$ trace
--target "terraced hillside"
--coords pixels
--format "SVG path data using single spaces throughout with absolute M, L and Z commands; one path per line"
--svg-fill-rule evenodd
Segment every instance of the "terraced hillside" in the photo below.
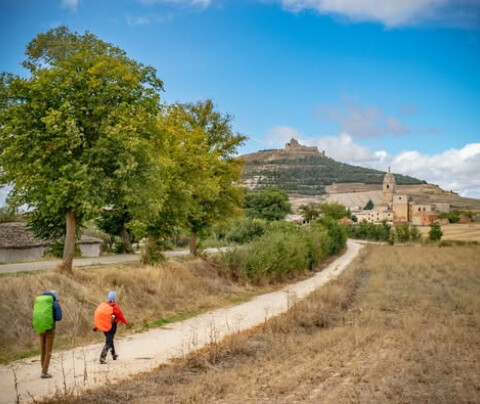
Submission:
M 382 184 L 385 172 L 341 163 L 320 154 L 313 153 L 309 155 L 293 152 L 269 150 L 246 155 L 240 157 L 246 162 L 242 180 L 249 189 L 259 189 L 272 186 L 280 188 L 290 194 L 309 195 L 321 195 L 326 193 L 326 186 L 338 183 Z M 412 177 L 395 174 L 396 183 L 400 185 L 426 184 L 426 182 Z

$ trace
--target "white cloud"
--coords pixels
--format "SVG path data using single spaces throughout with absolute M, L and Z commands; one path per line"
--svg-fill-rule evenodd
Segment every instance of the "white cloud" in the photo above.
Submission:
M 388 27 L 393 27 L 405 25 L 410 25 L 425 21 L 431 21 L 457 25 L 471 24 L 475 18 L 472 13 L 478 16 L 478 0 L 278 0 L 286 9 L 297 12 L 307 9 L 314 10 L 321 14 L 331 14 L 345 17 L 352 21 L 372 21 L 379 22 Z
M 62 7 L 70 9 L 72 11 L 76 12 L 77 10 L 78 5 L 80 1 L 81 0 L 61 0 Z
M 344 132 L 337 136 L 330 136 L 310 137 L 303 134 L 294 128 L 286 126 L 282 126 L 271 129 L 265 138 L 270 146 L 281 147 L 294 136 L 302 145 L 316 146 L 321 150 L 325 150 L 327 156 L 345 163 L 378 169 L 384 171 L 390 166 L 393 172 L 412 176 L 440 186 L 443 189 L 448 191 L 452 190 L 466 197 L 480 198 L 480 143 L 470 143 L 459 149 L 450 149 L 438 154 L 423 154 L 417 151 L 404 151 L 394 155 L 389 155 L 385 150 L 372 150 L 368 147 L 356 143 L 351 135 Z
M 339 108 L 329 107 L 321 107 L 317 109 L 316 114 L 318 118 L 332 120 L 338 123 L 341 131 L 359 137 L 374 137 L 382 135 L 404 135 L 410 133 L 410 131 L 406 124 L 400 121 L 396 118 L 383 112 L 377 106 L 361 106 L 354 102 L 348 101 L 348 99 L 343 99 L 347 102 Z
M 126 14 L 125 19 L 127 25 L 132 26 L 137 26 L 155 24 L 160 24 L 168 22 L 173 20 L 173 14 L 168 14 L 164 15 L 158 14 L 150 14 L 137 16 Z
M 265 141 L 268 146 L 277 147 L 284 147 L 285 143 L 289 142 L 292 137 L 298 140 L 303 140 L 303 135 L 295 129 L 288 126 L 279 126 L 273 128 L 269 131 L 265 137 Z
M 410 175 L 424 179 L 431 183 L 437 184 L 446 190 L 452 190 L 459 193 L 463 196 L 468 196 L 476 198 L 480 198 L 480 177 L 478 174 L 480 171 L 480 143 L 473 143 L 465 145 L 462 149 L 450 149 L 442 153 L 434 155 L 424 155 L 416 151 L 409 151 L 403 152 L 393 157 L 390 163 L 393 169 L 403 174 Z

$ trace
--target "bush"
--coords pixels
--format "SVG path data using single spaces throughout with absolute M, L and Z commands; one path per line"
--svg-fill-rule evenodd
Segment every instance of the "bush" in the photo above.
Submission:
M 266 222 L 264 220 L 260 219 L 243 218 L 235 223 L 234 227 L 227 232 L 225 237 L 228 241 L 242 244 L 253 240 L 263 235 L 265 231 L 266 226 Z
M 278 279 L 285 275 L 307 269 L 309 265 L 309 247 L 301 231 L 285 232 L 276 230 L 268 232 L 256 242 L 252 243 L 249 249 L 249 255 L 246 264 L 246 273 L 248 277 L 258 281 L 267 278 Z
M 435 222 L 430 224 L 429 239 L 429 240 L 433 242 L 441 240 L 442 236 L 443 236 L 443 232 L 439 223 Z
M 348 226 L 347 229 L 348 236 L 352 238 L 359 239 L 377 241 L 383 241 L 387 242 L 391 241 L 391 226 L 385 221 L 380 224 L 372 223 L 363 221 L 357 225 Z
M 52 243 L 52 245 L 45 251 L 44 256 L 49 257 L 62 258 L 63 256 L 64 246 L 64 242 L 57 241 L 57 242 Z M 78 244 L 75 245 L 75 249 L 74 256 L 77 257 L 81 257 L 81 250 Z
M 318 220 L 316 224 L 322 225 L 327 230 L 329 237 L 329 243 L 327 249 L 329 255 L 332 255 L 338 252 L 345 247 L 347 238 L 347 234 L 346 229 L 335 220 L 328 217 L 323 217 Z
M 266 226 L 264 234 L 245 246 L 225 253 L 221 257 L 222 265 L 227 267 L 230 274 L 234 279 L 249 279 L 257 283 L 262 283 L 283 278 L 297 272 L 311 269 L 329 255 L 337 252 L 345 246 L 346 240 L 346 234 L 343 228 L 336 221 L 329 219 L 321 219 L 307 228 L 283 221 L 271 222 Z
M 421 234 L 416 226 L 411 226 L 406 223 L 395 227 L 394 229 L 393 236 L 395 240 L 401 243 L 404 243 L 412 241 L 417 241 L 421 240 Z

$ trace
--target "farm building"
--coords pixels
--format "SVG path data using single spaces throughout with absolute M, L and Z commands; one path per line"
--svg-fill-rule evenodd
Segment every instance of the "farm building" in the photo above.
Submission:
M 43 257 L 46 251 L 53 243 L 52 241 L 39 239 L 35 237 L 33 233 L 27 228 L 25 223 L 16 222 L 0 224 L 0 262 L 17 262 L 33 260 Z M 82 236 L 78 242 L 82 257 L 98 257 L 100 254 L 100 248 L 103 240 L 97 238 L 86 236 Z

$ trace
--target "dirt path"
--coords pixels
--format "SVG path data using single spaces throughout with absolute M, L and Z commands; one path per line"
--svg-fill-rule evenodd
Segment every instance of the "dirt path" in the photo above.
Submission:
M 74 259 L 73 264 L 74 267 L 82 267 L 96 265 L 104 265 L 139 261 L 141 257 L 140 254 L 123 254 L 121 255 L 104 256 L 85 258 L 78 258 Z M 48 261 L 42 261 L 28 262 L 9 264 L 0 264 L 0 273 L 10 273 L 14 272 L 27 271 L 50 270 L 55 268 L 62 260 L 50 260 Z M 172 257 L 185 256 L 190 254 L 189 250 L 178 250 L 174 251 L 166 251 L 165 253 L 166 257 Z M 220 248 L 208 248 L 203 250 L 203 252 L 214 253 L 221 251 L 225 251 L 226 247 L 222 247 Z
M 109 360 L 106 365 L 100 365 L 98 360 L 102 344 L 90 345 L 59 353 L 53 353 L 50 369 L 53 379 L 40 379 L 39 356 L 18 361 L 6 366 L 0 366 L 0 403 L 15 403 L 18 397 L 20 402 L 28 402 L 31 398 L 38 399 L 59 392 L 80 392 L 86 388 L 96 387 L 104 383 L 119 381 L 137 373 L 151 370 L 174 357 L 179 357 L 196 350 L 210 343 L 219 341 L 229 334 L 245 330 L 262 323 L 267 319 L 288 310 L 294 301 L 306 296 L 342 272 L 357 255 L 362 245 L 349 239 L 346 253 L 333 262 L 321 272 L 308 279 L 289 286 L 279 291 L 255 297 L 248 302 L 232 307 L 216 310 L 169 326 L 130 336 L 116 341 L 116 348 L 120 358 L 116 361 Z

